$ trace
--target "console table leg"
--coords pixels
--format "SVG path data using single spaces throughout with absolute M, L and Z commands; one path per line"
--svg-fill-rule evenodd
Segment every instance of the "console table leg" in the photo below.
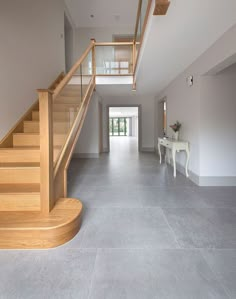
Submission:
M 160 160 L 160 165 L 162 162 L 162 158 L 161 153 L 160 144 L 158 142 L 158 148 Z
M 190 154 L 189 149 L 186 149 L 187 158 L 186 161 L 186 168 L 185 166 L 186 177 L 189 177 L 188 169 L 189 163 Z
M 175 149 L 172 149 L 172 153 L 173 165 L 174 172 L 173 173 L 174 177 L 176 177 L 176 162 L 175 157 L 176 153 Z

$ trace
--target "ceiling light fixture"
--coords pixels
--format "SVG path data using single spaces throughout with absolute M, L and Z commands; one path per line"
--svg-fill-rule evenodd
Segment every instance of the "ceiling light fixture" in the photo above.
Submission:
M 94 15 L 92 14 L 91 13 L 90 18 L 94 18 Z

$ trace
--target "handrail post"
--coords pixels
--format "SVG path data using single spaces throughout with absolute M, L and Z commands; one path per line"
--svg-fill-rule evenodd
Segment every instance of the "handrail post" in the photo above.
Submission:
M 48 214 L 52 209 L 54 205 L 53 188 L 53 115 L 52 110 L 53 100 L 52 96 L 54 91 L 48 90 L 38 90 L 39 100 L 39 110 L 40 132 L 40 192 L 41 212 L 44 214 Z
M 96 63 L 95 48 L 95 44 L 96 40 L 93 38 L 92 37 L 91 41 L 93 45 L 92 52 L 92 74 L 95 75 L 96 75 Z
M 137 41 L 133 40 L 133 68 L 132 69 L 134 75 L 136 60 L 136 42 Z

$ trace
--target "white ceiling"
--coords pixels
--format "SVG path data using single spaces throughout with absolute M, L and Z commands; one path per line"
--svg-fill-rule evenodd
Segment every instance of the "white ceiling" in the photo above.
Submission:
M 176 76 L 182 72 L 204 52 L 232 26 L 236 23 L 236 0 L 171 0 L 171 4 L 167 15 L 162 17 L 155 16 L 151 16 L 144 50 L 137 78 L 137 91 L 142 93 L 157 94 L 173 80 Z
M 131 26 L 135 27 L 136 17 L 138 5 L 139 0 L 65 0 L 68 9 L 74 22 L 77 27 L 124 27 Z M 90 15 L 94 15 L 94 18 L 91 18 Z
M 109 110 L 109 116 L 112 117 L 127 117 L 138 116 L 138 108 L 136 107 L 111 107 Z

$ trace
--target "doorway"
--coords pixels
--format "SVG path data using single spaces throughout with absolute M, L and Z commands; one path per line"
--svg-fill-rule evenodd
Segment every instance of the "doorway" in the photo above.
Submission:
M 138 153 L 140 151 L 141 137 L 141 130 L 139 129 L 141 126 L 141 119 L 140 115 L 141 105 L 134 105 L 132 106 L 109 106 L 107 110 L 108 112 L 108 132 L 107 136 L 108 140 L 108 151 L 112 153 L 116 152 L 119 150 L 120 152 L 129 150 L 130 151 Z

